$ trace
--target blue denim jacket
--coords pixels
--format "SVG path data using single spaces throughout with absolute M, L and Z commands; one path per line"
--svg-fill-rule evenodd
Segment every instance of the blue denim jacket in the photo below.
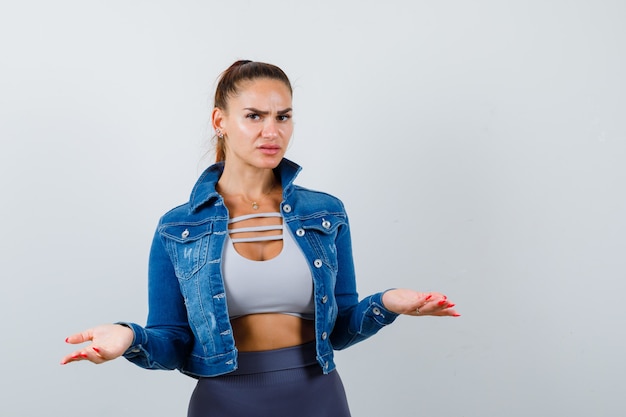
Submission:
M 135 337 L 132 346 L 123 354 L 127 359 L 142 367 L 152 369 L 176 369 L 195 378 L 215 376 L 231 372 L 237 368 L 237 352 L 229 319 L 223 279 L 221 258 L 227 235 L 228 211 L 215 187 L 223 169 L 222 162 L 211 166 L 201 175 L 192 192 L 189 202 L 171 210 L 160 219 L 152 245 L 149 264 L 149 311 L 146 327 L 132 323 L 126 323 L 134 332 Z M 327 194 L 306 189 L 292 184 L 301 167 L 284 158 L 275 171 L 283 186 L 282 216 L 309 263 L 314 282 L 315 324 L 317 359 L 325 374 L 334 370 L 333 349 L 343 349 L 367 338 L 395 320 L 396 314 L 383 307 L 381 292 L 359 301 L 356 286 L 348 218 L 341 201 Z

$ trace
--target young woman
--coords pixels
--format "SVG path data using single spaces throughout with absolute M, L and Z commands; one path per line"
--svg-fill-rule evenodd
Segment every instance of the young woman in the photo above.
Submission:
M 293 184 L 301 167 L 284 158 L 293 130 L 292 88 L 288 77 L 276 65 L 238 60 L 222 74 L 216 90 L 212 121 L 217 137 L 216 162 L 199 177 L 188 202 L 167 212 L 159 222 L 152 245 L 149 269 L 149 313 L 146 327 L 133 323 L 104 324 L 66 338 L 69 344 L 90 343 L 63 358 L 61 364 L 83 360 L 100 363 L 122 356 L 142 367 L 153 369 L 176 369 L 199 380 L 189 403 L 188 417 L 323 416 L 342 417 L 350 415 L 344 390 L 333 360 L 333 349 L 344 349 L 375 334 L 401 314 L 411 315 L 458 316 L 453 303 L 440 293 L 392 289 L 359 300 L 356 289 L 348 218 L 340 199 Z

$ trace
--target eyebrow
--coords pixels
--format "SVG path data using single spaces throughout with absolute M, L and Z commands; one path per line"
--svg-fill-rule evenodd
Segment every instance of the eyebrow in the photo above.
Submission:
M 263 111 L 255 108 L 251 108 L 249 107 L 243 109 L 245 110 L 260 114 L 261 115 L 267 115 L 271 112 L 267 111 Z M 280 110 L 276 113 L 279 115 L 283 115 L 292 111 L 292 108 L 286 108 L 288 109 Z

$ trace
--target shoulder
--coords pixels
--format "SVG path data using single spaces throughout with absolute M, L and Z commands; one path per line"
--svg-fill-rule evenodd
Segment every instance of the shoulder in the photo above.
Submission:
M 186 223 L 191 224 L 198 223 L 202 223 L 219 219 L 226 218 L 226 215 L 219 212 L 214 204 L 207 204 L 194 211 L 191 202 L 187 202 L 171 209 L 161 216 L 159 221 L 159 225 L 178 223 Z
M 294 202 L 297 202 L 300 207 L 308 208 L 314 210 L 324 210 L 330 212 L 340 213 L 345 215 L 346 210 L 342 201 L 337 197 L 328 193 L 304 187 L 298 185 L 294 185 L 293 198 Z
M 189 218 L 190 209 L 190 205 L 187 201 L 187 203 L 181 204 L 169 210 L 161 216 L 159 221 L 159 225 L 170 223 L 175 223 L 179 222 L 184 221 Z

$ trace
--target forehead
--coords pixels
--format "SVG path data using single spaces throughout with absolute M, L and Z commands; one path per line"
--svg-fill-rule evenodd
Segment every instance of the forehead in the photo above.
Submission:
M 241 83 L 238 87 L 238 93 L 231 98 L 232 104 L 242 104 L 248 106 L 256 106 L 263 105 L 272 107 L 277 106 L 291 107 L 291 103 L 292 99 L 290 90 L 282 81 L 274 79 L 264 78 L 248 80 Z

